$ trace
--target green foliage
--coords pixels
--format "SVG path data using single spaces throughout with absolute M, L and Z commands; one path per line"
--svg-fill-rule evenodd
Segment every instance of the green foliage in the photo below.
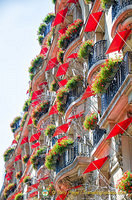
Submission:
M 44 55 L 40 54 L 42 55 L 38 55 L 35 59 L 33 59 L 31 63 L 31 67 L 29 67 L 29 73 L 33 73 L 33 75 L 36 71 L 36 69 L 42 66 L 44 58 Z
M 56 2 L 56 0 L 52 0 L 52 3 L 55 4 Z
M 28 112 L 25 112 L 22 119 L 21 124 L 20 126 L 23 127 L 27 118 L 28 114 Z
M 45 135 L 49 137 L 52 137 L 56 129 L 56 126 L 51 124 L 50 125 L 49 124 L 45 130 Z
M 131 195 L 132 193 L 132 172 L 128 171 L 126 171 L 123 175 L 117 182 L 116 188 L 121 192 L 122 190 L 122 192 L 126 192 L 126 193 Z
M 81 58 L 87 59 L 89 57 L 89 53 L 92 52 L 93 47 L 93 43 L 94 44 L 92 40 L 88 40 L 86 41 L 81 45 L 78 53 L 78 57 Z
M 23 180 L 23 183 L 29 184 L 30 186 L 31 181 L 31 177 L 30 176 L 26 176 Z
M 55 14 L 54 13 L 50 13 L 44 18 L 43 22 L 45 22 L 47 24 L 55 18 Z
M 22 193 L 18 193 L 15 197 L 15 200 L 23 200 L 24 198 Z
M 65 112 L 66 100 L 69 90 L 67 88 L 61 87 L 58 91 L 56 98 L 57 98 L 57 110 L 58 110 L 60 114 L 64 114 Z
M 3 156 L 4 158 L 5 163 L 7 161 L 8 161 L 15 150 L 15 147 L 9 147 L 5 152 Z
M 58 62 L 63 64 L 63 61 L 64 51 L 60 49 L 57 54 L 57 58 Z
M 42 160 L 41 156 L 44 155 L 43 158 L 44 159 L 46 152 L 47 149 L 48 148 L 44 147 L 42 148 L 38 150 L 37 150 L 36 154 L 32 155 L 31 159 L 31 163 L 32 163 L 34 169 L 38 169 L 37 168 L 39 164 L 39 160 L 41 159 Z M 44 161 L 44 160 L 43 159 L 43 161 Z
M 19 179 L 20 179 L 22 175 L 22 171 L 20 171 L 16 173 L 16 178 Z
M 30 157 L 29 155 L 24 155 L 22 159 L 23 162 L 26 163 L 27 163 Z
M 27 112 L 31 102 L 30 101 L 29 99 L 25 101 L 23 108 L 23 112 Z
M 84 0 L 85 4 L 89 4 L 91 1 L 92 0 Z
M 105 9 L 107 4 L 108 4 L 112 1 L 106 0 L 101 0 L 101 5 L 103 9 Z
M 21 117 L 19 116 L 15 118 L 14 119 L 13 121 L 10 125 L 11 129 L 13 133 L 15 132 L 17 125 L 17 124 L 21 119 Z
M 53 80 L 50 86 L 50 91 L 57 91 L 59 87 L 58 82 L 57 80 Z
M 91 114 L 86 116 L 85 119 L 84 123 L 83 124 L 83 128 L 86 130 L 93 130 L 97 124 L 98 120 L 97 113 L 91 113 Z
M 18 134 L 15 139 L 16 139 L 17 143 L 18 142 L 20 138 L 20 134 Z
M 10 194 L 13 193 L 16 187 L 16 184 L 15 183 L 11 183 L 7 185 L 4 190 L 4 197 L 7 199 Z
M 43 35 L 45 31 L 46 27 L 46 25 L 47 24 L 43 23 L 41 24 L 40 25 L 38 31 L 38 35 Z
M 81 75 L 78 75 L 73 77 L 67 82 L 66 87 L 68 89 L 72 89 L 70 90 L 77 88 L 78 87 L 81 82 L 82 84 L 83 78 Z
M 44 37 L 41 35 L 38 36 L 38 41 L 40 45 L 42 45 Z

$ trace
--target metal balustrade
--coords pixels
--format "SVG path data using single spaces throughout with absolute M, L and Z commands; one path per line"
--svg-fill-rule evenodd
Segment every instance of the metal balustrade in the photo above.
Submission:
M 44 34 L 44 37 L 50 32 L 52 23 L 53 20 L 47 24 Z
M 106 132 L 106 130 L 105 129 L 101 129 L 97 126 L 93 131 L 93 147 L 96 146 L 101 139 L 102 137 Z
M 119 1 L 121 0 L 116 0 L 112 6 L 112 21 L 113 21 L 120 11 L 126 7 L 127 6 L 128 6 L 132 5 L 132 0 L 127 0 Z
M 106 88 L 106 92 L 102 94 L 101 99 L 101 113 L 103 114 L 106 110 L 109 105 L 119 89 L 122 85 L 127 76 L 127 75 L 132 73 L 132 52 L 127 52 L 125 55 L 123 60 L 119 67 L 117 72 L 116 72 L 109 85 L 107 89 Z
M 89 62 L 88 60 L 89 64 L 89 70 L 92 66 L 93 65 L 100 60 L 102 60 L 106 59 L 106 54 L 105 53 L 107 49 L 107 41 L 105 40 L 101 40 L 95 43 L 93 48 L 93 52 L 91 52 L 91 54 L 89 56 Z

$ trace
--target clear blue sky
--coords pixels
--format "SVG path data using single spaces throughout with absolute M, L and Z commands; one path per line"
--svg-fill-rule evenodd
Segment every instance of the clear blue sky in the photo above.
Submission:
M 28 68 L 32 59 L 38 55 L 40 51 L 40 47 L 37 40 L 37 31 L 40 24 L 46 15 L 50 12 L 54 12 L 54 5 L 52 4 L 52 0 L 0 0 L 0 137 L 0 189 L 3 183 L 4 167 L 3 154 L 6 149 L 10 146 L 13 139 L 13 134 L 10 129 L 10 124 L 16 116 L 21 115 L 23 105 L 27 97 L 26 92 L 29 86 L 29 79 Z

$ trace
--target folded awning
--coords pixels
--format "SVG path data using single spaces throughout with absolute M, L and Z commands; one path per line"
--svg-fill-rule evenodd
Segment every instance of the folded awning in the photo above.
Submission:
M 62 80 L 58 82 L 58 83 L 60 87 L 65 86 L 66 85 L 68 81 L 65 79 Z
M 15 139 L 12 141 L 12 145 L 15 144 L 17 144 L 17 141 Z
M 67 124 L 64 124 L 56 128 L 56 130 L 53 136 L 54 137 L 64 132 L 65 133 L 66 133 L 69 127 L 70 123 L 65 123 Z
M 53 57 L 55 58 L 50 59 L 46 67 L 45 71 L 47 71 L 54 68 L 54 67 L 58 65 L 58 62 L 57 57 Z
M 123 134 L 124 132 L 132 122 L 132 117 L 130 118 L 129 118 L 121 122 L 116 124 L 110 132 L 106 139 L 107 140 L 119 134 Z
M 28 137 L 24 137 L 21 142 L 21 145 L 27 143 L 28 141 Z
M 106 54 L 108 54 L 116 51 L 120 51 L 122 48 L 124 44 L 131 32 L 131 30 L 124 30 L 126 31 L 118 32 L 117 33 L 114 38 L 107 51 L 106 50 Z
M 38 195 L 38 191 L 36 191 L 34 192 L 29 195 L 30 197 L 34 197 Z
M 33 122 L 31 116 L 30 118 L 27 125 L 31 125 Z
M 65 75 L 69 66 L 69 63 L 65 63 L 61 65 L 60 65 L 57 72 L 56 77 L 63 75 Z
M 65 28 L 61 29 L 58 31 L 60 34 L 64 34 L 66 32 L 67 28 L 66 26 Z
M 61 23 L 63 23 L 68 10 L 68 8 L 66 8 L 57 13 L 55 18 L 53 22 L 53 26 L 55 26 Z
M 41 83 L 38 85 L 40 86 L 49 84 L 45 81 Z
M 40 52 L 40 54 L 45 55 L 47 53 L 48 49 L 47 47 L 43 47 Z
M 84 32 L 90 32 L 95 31 L 96 28 L 103 13 L 104 12 L 97 12 L 95 13 L 91 13 L 89 16 L 88 21 L 85 28 Z
M 37 133 L 32 135 L 30 139 L 30 143 L 31 142 L 38 140 L 41 134 L 41 132 L 39 132 Z
M 66 58 L 74 58 L 74 59 L 78 57 L 78 53 L 73 53 L 68 57 Z
M 56 104 L 52 106 L 49 112 L 49 115 L 58 114 L 57 105 L 58 104 Z
M 65 200 L 66 196 L 67 196 L 68 192 L 67 192 L 63 194 L 61 194 L 58 196 L 57 196 L 56 200 Z
M 96 160 L 90 163 L 88 167 L 83 173 L 83 174 L 96 170 L 101 168 L 108 158 L 110 156 L 106 156 L 106 157 Z
M 19 160 L 21 160 L 21 154 L 15 157 L 15 162 Z
M 35 100 L 36 99 L 43 93 L 43 89 L 39 90 L 38 90 L 34 92 L 33 93 L 31 100 Z
M 72 117 L 68 118 L 68 120 L 72 119 L 76 119 L 81 117 L 81 115 L 82 117 L 84 112 L 85 111 L 79 113 L 79 114 L 71 116 Z
M 92 96 L 95 95 L 93 91 L 91 89 L 91 85 L 89 85 L 83 95 L 81 99 L 82 100 Z
M 68 3 L 76 3 L 74 4 L 78 3 L 78 0 L 68 0 L 67 4 Z
M 41 143 L 37 142 L 31 146 L 32 149 L 37 147 L 41 145 L 39 144 Z

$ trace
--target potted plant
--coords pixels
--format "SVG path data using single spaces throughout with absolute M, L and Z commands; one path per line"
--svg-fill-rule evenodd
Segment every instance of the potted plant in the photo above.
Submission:
M 19 125 L 21 118 L 19 115 L 18 117 L 16 117 L 10 125 L 11 129 L 13 133 L 15 132 L 18 127 L 19 129 Z
M 32 164 L 34 169 L 38 169 L 40 166 L 44 164 L 46 151 L 46 147 L 44 147 L 38 150 L 37 151 L 34 155 L 33 154 L 31 158 L 31 162 Z
M 59 87 L 58 82 L 57 80 L 53 80 L 50 86 L 50 91 L 57 91 Z
M 23 200 L 24 198 L 22 193 L 18 193 L 15 197 L 15 200 Z
M 46 24 L 45 23 L 41 23 L 38 29 L 38 35 L 43 35 L 46 29 Z
M 90 114 L 86 115 L 85 120 L 83 124 L 83 128 L 86 130 L 94 130 L 97 125 L 98 119 L 97 113 L 92 113 L 89 115 Z
M 16 178 L 19 179 L 20 179 L 22 175 L 22 171 L 20 171 L 16 173 Z
M 27 118 L 28 114 L 28 112 L 25 112 L 22 119 L 20 126 L 23 127 Z
M 92 85 L 92 90 L 96 93 L 94 94 L 103 93 L 107 90 L 106 89 L 111 81 L 111 80 L 115 73 L 117 71 L 120 64 L 122 60 L 119 58 L 114 59 L 110 58 L 112 59 L 107 59 L 105 63 L 101 66 L 101 68 L 99 72 L 96 76 L 94 81 Z
M 49 108 L 50 103 L 48 102 L 50 101 L 44 101 L 42 102 L 33 110 L 31 115 L 33 122 L 34 126 L 36 126 L 38 122 L 42 115 L 47 113 Z
M 83 58 L 84 59 L 88 59 L 90 52 L 91 54 L 93 50 L 93 46 L 94 44 L 92 40 L 88 40 L 83 43 L 82 44 L 80 47 L 78 54 L 78 56 L 81 60 Z
M 49 124 L 45 130 L 45 135 L 51 138 L 53 135 L 56 129 L 56 126 L 52 124 L 50 124 L 50 126 Z
M 11 158 L 11 156 L 15 150 L 15 147 L 9 147 L 5 152 L 3 156 L 4 158 L 5 163 L 7 161 Z
M 111 8 L 110 7 L 115 1 L 114 0 L 108 1 L 110 0 L 101 0 L 101 5 L 103 9 L 107 8 Z
M 57 54 L 57 59 L 59 63 L 63 64 L 63 61 L 64 51 L 60 49 Z
M 42 45 L 43 43 L 43 39 L 45 38 L 41 35 L 39 35 L 38 38 L 39 45 Z
M 15 183 L 11 183 L 7 185 L 4 190 L 4 197 L 7 199 L 10 194 L 14 192 L 16 188 L 16 184 Z
M 83 78 L 81 75 L 78 75 L 73 77 L 67 82 L 66 87 L 67 89 L 71 90 L 75 89 L 81 84 L 82 86 Z
M 30 157 L 29 155 L 24 155 L 22 159 L 23 162 L 26 163 L 27 163 Z
M 132 196 L 132 172 L 128 171 L 126 171 L 123 175 L 118 181 L 116 187 L 120 192 L 122 191 L 126 193 L 127 194 L 129 194 L 129 197 Z
M 67 99 L 67 97 L 69 90 L 66 88 L 62 87 L 58 90 L 56 98 L 57 100 L 57 110 L 58 110 L 60 114 L 64 114 L 65 110 L 66 103 Z
M 31 177 L 30 176 L 26 176 L 23 180 L 23 183 L 27 184 L 29 187 L 31 184 Z
M 56 193 L 56 191 L 53 183 L 52 181 L 46 189 L 48 191 L 48 195 L 51 196 L 55 195 Z
M 43 22 L 45 22 L 47 24 L 52 21 L 53 21 L 54 17 L 55 19 L 55 14 L 53 13 L 48 13 L 48 15 L 44 18 Z

